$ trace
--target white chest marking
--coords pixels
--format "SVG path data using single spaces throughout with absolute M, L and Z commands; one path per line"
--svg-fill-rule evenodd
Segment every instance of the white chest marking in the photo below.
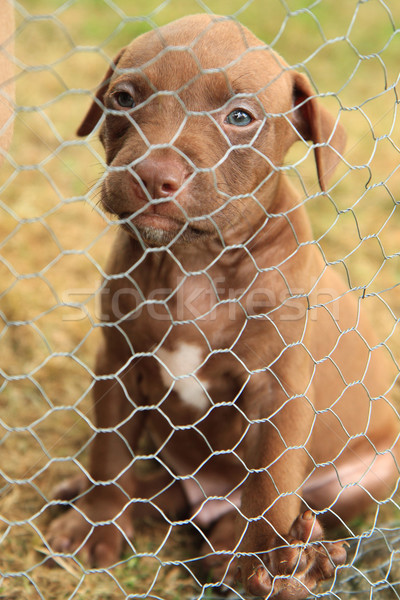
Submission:
M 209 385 L 207 381 L 200 379 L 197 372 L 203 361 L 204 357 L 202 350 L 196 345 L 181 342 L 174 351 L 169 351 L 162 348 L 157 351 L 157 355 L 161 362 L 160 367 L 161 377 L 164 384 L 168 388 L 172 385 L 175 392 L 178 394 L 182 401 L 201 410 L 205 410 L 209 405 L 209 400 L 206 393 Z

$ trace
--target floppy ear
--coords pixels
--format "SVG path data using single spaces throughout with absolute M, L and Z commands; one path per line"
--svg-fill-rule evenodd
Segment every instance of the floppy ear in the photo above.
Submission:
M 123 48 L 113 60 L 109 68 L 108 69 L 104 78 L 87 113 L 77 131 L 77 135 L 82 137 L 91 133 L 100 119 L 103 113 L 103 103 L 104 95 L 108 88 L 112 76 L 125 49 Z
M 332 116 L 314 97 L 314 92 L 307 78 L 302 73 L 293 73 L 294 81 L 294 102 L 293 123 L 301 139 L 312 141 L 315 145 L 314 149 L 319 185 L 324 192 L 327 188 L 327 182 L 339 162 L 346 143 L 346 134 L 344 129 Z

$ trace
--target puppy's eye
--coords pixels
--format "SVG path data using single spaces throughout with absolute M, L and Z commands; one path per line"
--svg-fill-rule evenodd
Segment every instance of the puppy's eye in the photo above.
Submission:
M 236 109 L 230 113 L 226 118 L 226 122 L 231 125 L 242 127 L 249 125 L 253 121 L 253 117 L 246 111 L 242 109 Z
M 114 97 L 115 97 L 117 104 L 122 108 L 132 108 L 135 106 L 135 102 L 133 98 L 128 92 L 122 91 L 117 93 L 116 93 Z

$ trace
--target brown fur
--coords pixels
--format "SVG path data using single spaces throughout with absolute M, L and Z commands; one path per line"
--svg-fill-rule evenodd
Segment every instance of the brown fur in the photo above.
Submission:
M 243 552 L 237 573 L 248 592 L 265 596 L 272 591 L 279 598 L 303 598 L 319 580 L 332 576 L 335 566 L 346 560 L 342 544 L 317 544 L 324 537 L 320 524 L 304 506 L 348 518 L 372 500 L 390 497 L 398 470 L 393 450 L 398 435 L 397 416 L 388 399 L 389 361 L 375 341 L 363 314 L 363 300 L 353 295 L 324 260 L 312 237 L 308 216 L 280 167 L 290 146 L 300 138 L 313 141 L 320 187 L 324 190 L 344 148 L 345 135 L 340 125 L 319 105 L 308 81 L 238 23 L 205 15 L 188 17 L 138 38 L 117 56 L 79 130 L 80 135 L 91 133 L 106 110 L 100 133 L 110 168 L 102 190 L 103 207 L 122 221 L 110 259 L 102 301 L 105 326 L 96 366 L 95 407 L 97 434 L 91 447 L 90 476 L 94 482 L 114 482 L 88 491 L 70 511 L 50 524 L 49 541 L 56 550 L 75 550 L 91 529 L 81 512 L 94 522 L 115 519 L 128 538 L 133 534 L 131 520 L 136 508 L 129 499 L 147 497 L 169 514 L 189 508 L 200 525 L 209 529 L 210 549 Z M 117 561 L 124 537 L 112 524 L 96 528 L 83 547 L 90 561 L 103 566 Z M 144 431 L 152 438 L 158 457 L 166 466 L 156 478 L 139 479 L 134 463 Z M 238 107 L 251 113 L 254 120 L 245 127 L 229 124 L 225 118 Z M 220 576 L 227 564 L 212 555 L 206 562 Z M 134 110 L 121 108 L 122 93 L 135 96 Z M 83 486 L 75 483 L 63 490 L 62 497 L 70 497 Z M 306 553 L 290 543 L 310 543 Z M 174 484 L 169 469 L 179 478 Z

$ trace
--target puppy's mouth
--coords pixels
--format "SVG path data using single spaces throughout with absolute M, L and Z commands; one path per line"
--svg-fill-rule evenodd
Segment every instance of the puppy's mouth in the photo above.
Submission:
M 121 227 L 131 235 L 136 238 L 140 238 L 147 244 L 153 246 L 160 246 L 168 244 L 172 241 L 181 242 L 190 242 L 201 237 L 208 237 L 210 232 L 197 226 L 197 222 L 191 223 L 154 212 L 145 212 L 134 215 L 127 213 L 122 213 L 119 217 Z
M 135 227 L 139 230 L 142 228 L 152 228 L 161 230 L 167 232 L 178 231 L 182 228 L 183 224 L 173 217 L 155 213 L 155 212 L 148 213 L 144 212 L 145 213 L 140 213 L 134 216 L 129 213 L 124 213 L 120 215 L 120 219 L 123 220 L 122 226 L 131 231 Z

